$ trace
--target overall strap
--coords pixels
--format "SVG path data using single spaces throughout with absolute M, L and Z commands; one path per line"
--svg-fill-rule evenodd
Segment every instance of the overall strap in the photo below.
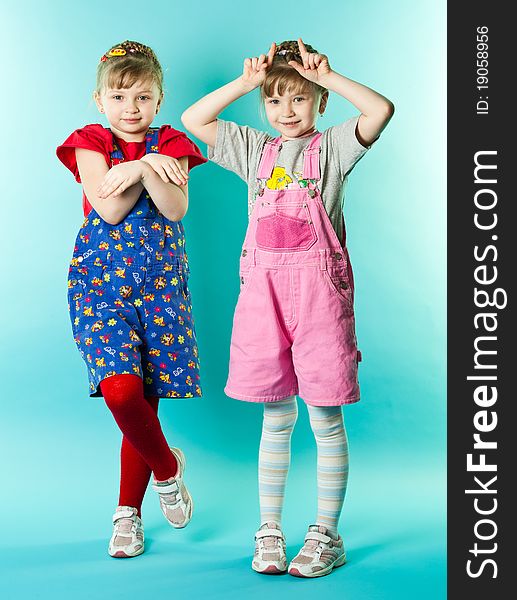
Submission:
M 320 180 L 320 157 L 322 133 L 317 133 L 313 138 L 308 146 L 304 151 L 303 175 L 303 179 L 309 179 Z
M 269 179 L 271 175 L 277 159 L 281 146 L 281 136 L 269 141 L 264 144 L 260 161 L 257 172 L 257 179 Z
M 111 165 L 114 166 L 124 161 L 125 159 L 122 152 L 117 143 L 114 135 L 112 135 L 113 142 L 112 149 L 110 156 L 111 158 Z
M 159 133 L 159 128 L 150 128 L 147 133 L 145 138 L 146 146 L 146 154 L 153 153 L 158 153 L 159 151 L 158 143 Z
M 158 153 L 158 140 L 159 128 L 150 128 L 147 133 L 145 137 L 146 153 L 152 153 L 150 152 Z M 113 145 L 111 153 L 110 152 L 112 166 L 119 164 L 125 161 L 125 158 L 123 154 L 116 141 L 115 136 L 113 136 Z

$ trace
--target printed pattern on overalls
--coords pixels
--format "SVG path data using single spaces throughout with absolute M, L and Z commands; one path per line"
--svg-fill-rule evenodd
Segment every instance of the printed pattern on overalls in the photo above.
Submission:
M 235 312 L 230 353 L 229 375 L 225 390 L 228 396 L 245 401 L 274 402 L 297 393 L 308 404 L 318 406 L 347 404 L 359 401 L 358 366 L 360 355 L 357 349 L 353 303 L 354 291 L 353 275 L 345 242 L 340 243 L 325 210 L 318 187 L 320 176 L 319 162 L 321 134 L 316 134 L 304 152 L 303 172 L 299 187 L 282 187 L 267 185 L 271 178 L 281 146 L 280 137 L 265 143 L 257 173 L 260 190 L 253 207 L 240 261 L 241 290 Z
M 133 209 L 119 225 L 109 225 L 93 210 L 89 213 L 78 234 L 69 271 L 68 288 L 69 309 L 75 341 L 88 369 L 90 396 L 100 396 L 99 383 L 105 378 L 119 374 L 132 374 L 142 377 L 146 395 L 164 397 L 188 397 L 201 396 L 199 377 L 199 362 L 188 281 L 189 272 L 183 223 L 169 221 L 160 213 L 144 189 Z M 158 152 L 158 130 L 150 129 L 146 137 L 146 152 Z M 114 142 L 111 166 L 123 162 L 124 157 Z

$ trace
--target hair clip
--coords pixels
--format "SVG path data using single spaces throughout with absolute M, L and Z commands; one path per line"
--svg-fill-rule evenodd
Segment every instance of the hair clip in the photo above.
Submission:
M 124 48 L 118 47 L 110 50 L 106 55 L 108 57 L 117 57 L 126 55 L 126 51 Z

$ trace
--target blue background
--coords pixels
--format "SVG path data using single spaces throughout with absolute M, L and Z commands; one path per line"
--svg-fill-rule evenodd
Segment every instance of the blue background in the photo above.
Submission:
M 3 58 L 2 230 L 1 357 L 2 393 L 0 595 L 4 598 L 123 598 L 160 594 L 177 598 L 251 598 L 278 593 L 283 598 L 313 598 L 313 594 L 336 593 L 339 598 L 398 600 L 445 597 L 445 2 L 398 0 L 257 3 L 220 0 L 216 3 L 167 1 L 110 3 L 94 0 L 79 5 L 62 0 L 51 2 L 2 3 L 0 53 Z M 180 112 L 201 96 L 239 75 L 243 57 L 266 51 L 271 42 L 300 36 L 330 57 L 332 68 L 383 93 L 397 105 L 391 125 L 350 176 L 345 213 L 350 251 L 356 278 L 358 337 L 364 360 L 361 367 L 362 402 L 344 410 L 351 448 L 351 479 L 340 526 L 350 562 L 329 577 L 311 581 L 259 576 L 250 570 L 254 532 L 259 522 L 256 467 L 262 407 L 229 400 L 224 394 L 232 316 L 238 290 L 238 257 L 247 221 L 246 188 L 236 176 L 212 164 L 193 170 L 190 185 L 190 211 L 185 221 L 192 271 L 191 284 L 202 361 L 204 400 L 162 401 L 160 415 L 168 439 L 185 450 L 189 462 L 187 481 L 196 500 L 195 518 L 185 531 L 173 531 L 163 520 L 153 494 L 144 501 L 147 554 L 130 561 L 110 560 L 106 551 L 117 494 L 119 432 L 101 399 L 87 399 L 86 372 L 71 336 L 65 293 L 67 265 L 82 217 L 80 188 L 55 158 L 55 147 L 80 125 L 101 120 L 91 99 L 98 57 L 113 44 L 129 37 L 153 46 L 165 69 L 166 99 L 156 124 L 169 123 L 180 129 Z M 316 509 L 315 446 L 303 405 L 293 440 L 293 459 L 283 514 L 290 558 L 297 550 Z M 236 102 L 223 116 L 263 129 L 257 92 Z M 320 128 L 336 124 L 357 113 L 353 106 L 333 94 Z

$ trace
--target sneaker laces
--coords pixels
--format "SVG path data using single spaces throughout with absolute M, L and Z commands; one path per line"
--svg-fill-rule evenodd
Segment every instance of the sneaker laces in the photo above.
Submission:
M 276 549 L 279 541 L 279 538 L 278 538 L 274 536 L 267 536 L 269 537 L 262 538 L 264 548 L 267 549 Z
M 179 494 L 180 490 L 176 480 L 175 479 L 177 487 L 176 491 L 169 492 L 167 493 L 160 491 L 159 486 L 157 487 L 160 498 L 165 504 L 170 505 L 176 505 L 180 498 Z M 163 483 L 168 484 L 173 482 L 169 481 Z
M 117 531 L 120 534 L 130 534 L 132 530 L 134 523 L 133 519 L 129 518 L 121 518 L 116 521 L 116 525 Z
M 305 541 L 304 545 L 303 550 L 304 553 L 313 554 L 315 553 L 320 545 L 320 543 L 318 540 L 310 539 L 306 541 Z
M 165 503 L 165 504 L 169 505 L 173 505 L 177 503 L 178 497 L 177 499 L 178 493 L 179 492 L 173 492 L 169 493 L 160 493 L 160 496 Z
M 309 539 L 304 542 L 303 552 L 307 554 L 314 555 L 318 550 L 322 552 L 326 546 L 323 542 L 315 539 Z M 322 533 L 331 537 L 326 529 L 320 527 L 316 525 L 309 527 L 309 532 L 312 531 Z
M 264 549 L 269 549 L 269 550 L 273 549 L 275 550 L 279 548 L 281 542 L 281 538 L 274 536 L 267 536 L 263 538 L 260 538 Z M 267 528 L 272 529 L 280 529 L 276 523 L 266 523 L 260 528 L 263 529 Z

